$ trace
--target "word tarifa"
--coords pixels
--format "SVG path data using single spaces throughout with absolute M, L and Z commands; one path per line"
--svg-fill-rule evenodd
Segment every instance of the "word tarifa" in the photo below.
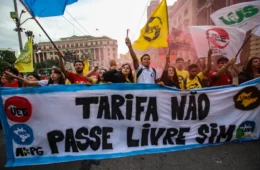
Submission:
M 141 117 L 145 121 L 151 121 L 157 122 L 159 121 L 157 101 L 157 97 L 153 97 L 135 96 L 131 94 L 128 94 L 124 96 L 118 95 L 111 95 L 111 99 L 107 96 L 95 96 L 75 98 L 76 105 L 82 105 L 83 111 L 82 110 L 83 119 L 89 119 L 91 114 L 97 114 L 97 119 L 120 120 L 130 120 L 141 121 Z M 185 95 L 178 99 L 176 96 L 172 97 L 171 98 L 171 115 L 172 120 L 202 120 L 206 118 L 209 112 L 210 108 L 210 101 L 208 97 L 205 93 L 203 93 L 196 96 L 194 95 Z M 98 107 L 97 113 L 91 112 L 91 107 Z M 135 105 L 133 104 L 135 101 Z
M 252 5 L 248 5 L 243 8 L 241 8 L 235 11 L 236 12 L 231 12 L 227 14 L 228 19 L 224 18 L 224 16 L 223 16 L 219 18 L 224 24 L 228 25 L 232 25 L 238 23 L 238 24 L 242 22 L 246 18 L 250 18 L 256 15 L 259 11 L 260 10 L 256 7 Z

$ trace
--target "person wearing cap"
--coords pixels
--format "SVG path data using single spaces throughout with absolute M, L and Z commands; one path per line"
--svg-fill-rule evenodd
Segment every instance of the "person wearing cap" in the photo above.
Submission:
M 233 83 L 233 78 L 231 74 L 228 70 L 230 67 L 234 65 L 236 61 L 236 57 L 235 57 L 230 60 L 229 59 L 225 57 L 222 57 L 217 60 L 217 70 L 211 70 L 210 73 L 210 82 L 211 86 L 218 86 L 229 85 Z
M 141 62 L 140 64 L 135 53 L 132 47 L 130 39 L 127 37 L 125 40 L 125 42 L 129 50 L 131 56 L 133 60 L 134 67 L 136 74 L 136 82 L 139 83 L 143 83 L 154 84 L 158 82 L 159 82 L 159 76 L 156 72 L 156 69 L 151 67 L 150 66 L 150 58 L 149 54 L 144 54 L 141 58 Z

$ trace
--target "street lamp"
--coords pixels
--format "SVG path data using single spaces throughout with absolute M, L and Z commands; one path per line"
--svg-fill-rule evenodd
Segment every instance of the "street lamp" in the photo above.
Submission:
M 16 25 L 16 29 L 15 27 L 14 31 L 18 32 L 18 35 L 20 50 L 21 53 L 23 48 L 22 43 L 21 31 L 22 33 L 24 29 L 25 30 L 24 28 L 21 28 L 21 25 L 25 23 L 27 20 L 32 19 L 34 18 L 30 17 L 32 18 L 28 18 L 22 22 L 21 23 L 21 18 L 23 14 L 27 12 L 27 10 L 23 9 L 20 14 L 18 18 L 17 7 L 16 0 L 14 0 L 15 10 L 15 12 L 10 12 L 10 17 L 12 18 Z

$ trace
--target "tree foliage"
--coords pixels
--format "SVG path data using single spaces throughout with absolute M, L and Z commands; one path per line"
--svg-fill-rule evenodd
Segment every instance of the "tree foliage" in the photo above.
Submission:
M 14 64 L 16 60 L 16 56 L 15 56 L 14 52 L 13 52 L 6 50 L 4 51 L 0 51 L 0 74 L 2 74 L 3 69 L 6 67 Z
M 59 65 L 59 60 L 57 59 L 53 60 L 46 60 L 35 64 L 35 66 L 36 70 L 44 68 L 52 68 L 53 66 L 58 67 Z

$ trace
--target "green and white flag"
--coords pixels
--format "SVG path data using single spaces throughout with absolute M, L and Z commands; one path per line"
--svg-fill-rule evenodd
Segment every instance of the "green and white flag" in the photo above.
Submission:
M 227 7 L 221 9 L 215 12 L 210 16 L 212 20 L 215 24 L 217 26 L 225 26 L 236 27 L 244 30 L 247 31 L 253 28 L 260 23 L 260 1 L 253 1 L 251 2 L 246 2 L 237 4 Z

